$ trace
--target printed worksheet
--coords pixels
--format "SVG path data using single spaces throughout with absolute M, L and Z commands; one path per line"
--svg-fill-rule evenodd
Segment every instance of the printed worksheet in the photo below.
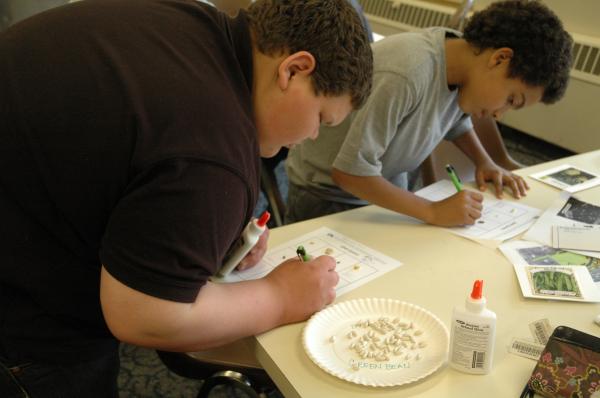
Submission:
M 235 282 L 258 279 L 266 275 L 285 260 L 298 257 L 296 251 L 299 246 L 303 246 L 308 254 L 314 257 L 326 254 L 335 258 L 337 264 L 336 269 L 339 275 L 340 279 L 336 289 L 337 297 L 358 287 L 402 265 L 402 263 L 355 241 L 354 240 L 326 227 L 322 227 L 316 230 L 269 250 L 259 264 L 245 271 L 234 271 L 221 280 L 227 282 Z
M 600 302 L 600 259 L 560 249 L 553 248 L 539 243 L 520 240 L 501 244 L 499 248 L 502 252 L 513 265 L 524 297 L 559 300 L 578 301 Z
M 548 246 L 552 246 L 553 239 L 552 235 L 553 227 L 557 226 L 568 227 L 576 227 L 595 226 L 600 225 L 600 207 L 581 200 L 571 195 L 567 192 L 562 192 L 559 197 L 555 200 L 528 231 L 524 236 L 524 239 L 541 243 Z M 600 252 L 596 251 L 575 251 L 588 256 L 600 258 Z
M 472 226 L 446 228 L 451 232 L 468 238 L 475 239 L 495 240 L 502 241 L 511 238 L 528 229 L 535 221 L 540 214 L 541 210 L 522 204 L 512 201 L 497 199 L 494 195 L 487 192 L 483 192 L 484 198 L 482 216 Z M 422 189 L 416 192 L 417 195 L 433 201 L 438 201 L 446 198 L 456 193 L 456 189 L 449 180 L 441 180 Z
M 553 186 L 572 193 L 587 189 L 600 184 L 600 176 L 588 171 L 583 170 L 577 167 L 567 164 L 552 168 L 536 173 L 529 175 L 533 178 Z

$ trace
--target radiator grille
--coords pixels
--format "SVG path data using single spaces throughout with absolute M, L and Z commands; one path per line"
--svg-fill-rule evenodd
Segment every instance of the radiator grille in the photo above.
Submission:
M 573 51 L 573 75 L 579 78 L 582 78 L 600 85 L 600 46 L 596 44 L 592 44 L 583 40 L 576 35 L 573 35 L 575 40 Z
M 361 0 L 360 3 L 365 13 L 374 16 L 407 25 L 416 28 L 425 28 L 433 26 L 446 26 L 451 18 L 453 11 L 450 7 L 445 10 L 441 8 L 437 8 L 423 2 L 416 1 L 412 2 L 393 0 Z

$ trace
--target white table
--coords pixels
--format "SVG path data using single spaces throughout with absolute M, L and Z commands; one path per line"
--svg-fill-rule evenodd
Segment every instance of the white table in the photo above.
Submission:
M 336 299 L 337 302 L 364 297 L 386 297 L 414 303 L 435 313 L 448 327 L 454 305 L 462 305 L 475 279 L 484 279 L 484 294 L 490 307 L 498 316 L 496 342 L 492 372 L 487 375 L 466 375 L 446 366 L 420 382 L 393 388 L 374 388 L 356 385 L 327 374 L 311 361 L 303 349 L 301 337 L 305 323 L 283 326 L 256 337 L 254 343 L 256 357 L 286 397 L 327 397 L 413 397 L 432 398 L 455 397 L 518 397 L 534 366 L 534 361 L 506 352 L 512 337 L 531 338 L 528 323 L 547 317 L 553 326 L 567 325 L 591 334 L 600 335 L 600 328 L 592 322 L 600 312 L 600 304 L 565 302 L 523 298 L 512 266 L 499 251 L 452 234 L 442 228 L 426 225 L 408 225 L 395 213 L 373 206 L 363 208 L 277 228 L 271 231 L 270 244 L 273 247 L 323 226 L 329 227 L 402 262 L 403 266 Z M 600 150 L 584 154 L 531 167 L 518 171 L 522 177 L 566 162 L 600 174 Z M 544 209 L 558 196 L 560 190 L 528 178 L 531 189 L 522 203 Z M 600 206 L 600 186 L 577 194 L 584 200 Z

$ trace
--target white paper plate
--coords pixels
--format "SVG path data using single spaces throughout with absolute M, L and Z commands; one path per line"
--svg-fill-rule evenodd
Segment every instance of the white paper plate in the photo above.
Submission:
M 432 313 L 416 305 L 398 300 L 377 298 L 367 298 L 347 301 L 336 304 L 317 313 L 308 321 L 303 333 L 303 345 L 309 357 L 320 367 L 327 372 L 344 380 L 363 385 L 380 387 L 397 386 L 417 381 L 433 373 L 445 363 L 448 354 L 449 334 L 445 325 Z M 425 347 L 412 350 L 407 347 L 401 355 L 391 355 L 385 360 L 372 358 L 362 359 L 358 352 L 349 348 L 352 342 L 357 341 L 357 337 L 350 337 L 349 333 L 353 330 L 361 337 L 370 328 L 356 326 L 359 321 L 376 321 L 382 317 L 406 323 L 413 323 L 413 331 L 420 330 L 418 341 L 424 343 Z M 375 335 L 382 337 L 389 336 L 391 332 L 382 335 L 376 332 Z M 421 357 L 416 360 L 416 353 Z M 408 354 L 410 359 L 405 359 Z

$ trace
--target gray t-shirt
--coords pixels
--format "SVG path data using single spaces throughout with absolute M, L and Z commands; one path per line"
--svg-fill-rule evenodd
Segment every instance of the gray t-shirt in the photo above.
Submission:
M 353 113 L 341 124 L 335 127 L 321 127 L 319 137 L 313 141 L 308 140 L 290 150 L 286 167 L 291 182 L 328 200 L 345 203 L 360 204 L 366 203 L 336 186 L 331 179 L 332 166 L 346 173 L 361 176 L 381 176 L 396 185 L 405 189 L 409 189 L 407 173 L 419 167 L 422 162 L 435 148 L 442 139 L 452 140 L 473 128 L 470 117 L 461 111 L 458 105 L 458 90 L 448 88 L 446 72 L 445 42 L 446 34 L 461 36 L 459 32 L 441 28 L 431 28 L 417 33 L 404 33 L 393 35 L 373 44 L 374 64 L 373 91 L 366 103 L 361 109 Z

